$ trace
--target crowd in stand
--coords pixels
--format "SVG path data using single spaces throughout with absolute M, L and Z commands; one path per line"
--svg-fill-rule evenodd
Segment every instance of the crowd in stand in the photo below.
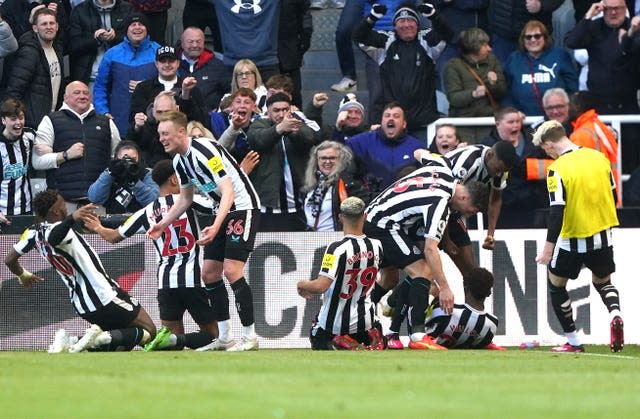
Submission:
M 487 188 L 489 227 L 483 246 L 493 250 L 495 227 L 530 227 L 537 209 L 549 207 L 544 168 L 549 164 L 544 150 L 532 142 L 532 130 L 522 125 L 525 115 L 559 121 L 576 144 L 601 151 L 608 157 L 619 190 L 617 134 L 599 120 L 598 114 L 639 114 L 637 94 L 640 51 L 640 16 L 622 0 L 605 0 L 588 5 L 574 1 L 578 21 L 565 40 L 566 48 L 587 50 L 587 91 L 578 91 L 578 68 L 568 49 L 553 45 L 551 18 L 562 0 L 510 0 L 414 2 L 346 0 L 336 34 L 336 48 L 343 78 L 330 89 L 344 94 L 335 121 L 323 121 L 323 108 L 330 97 L 319 91 L 303 104 L 301 68 L 313 31 L 309 0 L 255 2 L 187 0 L 182 18 L 185 29 L 176 45 L 168 45 L 165 38 L 170 0 L 35 0 L 5 0 L 0 7 L 0 54 L 4 59 L 1 95 L 3 173 L 0 197 L 0 222 L 9 223 L 11 216 L 31 213 L 30 171 L 39 171 L 76 219 L 93 217 L 78 209 L 89 203 L 107 213 L 135 213 L 156 201 L 162 193 L 150 170 L 172 158 L 181 187 L 181 199 L 151 231 L 156 237 L 193 202 L 193 188 L 210 197 L 217 216 L 198 242 L 216 241 L 212 251 L 221 258 L 217 232 L 227 220 L 231 231 L 252 225 L 240 257 L 203 265 L 203 279 L 210 297 L 229 304 L 219 289 L 223 270 L 241 304 L 237 307 L 244 327 L 239 351 L 257 349 L 250 291 L 237 261 L 248 258 L 256 231 L 341 231 L 345 222 L 339 210 L 348 197 L 359 197 L 344 207 L 353 212 L 348 229 L 388 239 L 383 227 L 396 220 L 382 202 L 402 198 L 407 187 L 434 177 L 451 183 L 437 196 L 428 191 L 419 198 L 440 208 L 445 222 L 450 208 L 455 210 L 448 227 L 484 207 L 471 199 Z M 453 117 L 494 116 L 496 127 L 463 129 L 450 125 L 440 127 L 430 149 L 446 157 L 427 157 L 426 128 L 440 117 L 435 92 L 443 90 Z M 432 262 L 440 239 L 470 248 L 466 230 L 449 239 L 435 218 L 407 226 L 413 235 L 426 231 L 429 270 L 438 276 L 442 267 Z M 425 299 L 406 303 L 425 313 L 429 281 L 423 277 L 424 261 L 408 260 L 402 266 Z M 365 107 L 354 93 L 357 85 L 353 47 L 354 41 L 366 56 L 369 104 Z M 635 144 L 636 127 L 624 127 L 623 171 L 630 174 L 640 163 L 640 147 Z M 441 310 L 451 313 L 454 301 L 443 274 L 439 278 Z M 475 271 L 471 252 L 464 262 L 456 263 L 469 282 L 486 274 Z M 232 347 L 226 322 L 213 343 L 213 349 Z M 432 340 L 420 331 L 409 346 L 418 349 L 431 348 Z M 212 31 L 214 52 L 205 46 L 205 29 Z M 368 332 L 365 341 L 375 347 L 380 333 Z M 479 308 L 488 291 L 483 291 L 472 299 Z M 58 198 L 56 194 L 41 214 L 45 218 Z M 372 201 L 369 217 L 364 225 L 364 205 Z M 418 317 L 414 329 L 424 329 L 425 319 Z M 481 344 L 490 344 L 495 327 Z M 349 349 L 353 342 L 333 342 Z M 314 2 L 316 9 L 331 3 Z M 242 212 L 242 219 L 227 219 Z

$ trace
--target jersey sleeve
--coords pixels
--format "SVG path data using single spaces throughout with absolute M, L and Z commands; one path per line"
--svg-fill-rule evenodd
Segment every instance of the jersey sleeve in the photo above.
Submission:
M 17 243 L 15 243 L 13 247 L 16 252 L 22 255 L 26 254 L 35 247 L 36 239 L 36 230 L 32 228 L 25 229 Z
M 424 235 L 425 239 L 432 239 L 440 242 L 443 236 L 448 220 L 450 212 L 447 199 L 440 199 L 437 204 L 424 207 L 423 214 L 423 219 L 425 227 Z
M 215 214 L 217 209 L 217 205 L 215 204 L 209 199 L 199 194 L 194 194 L 192 205 L 192 209 L 199 213 L 206 214 Z
M 127 218 L 123 224 L 118 227 L 118 232 L 121 237 L 130 237 L 139 232 L 143 232 L 147 230 L 151 227 L 146 214 L 146 209 L 142 208 Z
M 337 243 L 331 243 L 327 248 L 323 257 L 321 267 L 319 274 L 334 280 L 336 279 L 337 272 L 339 268 L 340 254 L 337 254 Z
M 491 179 L 491 188 L 498 190 L 503 190 L 506 188 L 507 184 L 507 180 L 509 175 L 507 171 L 506 173 L 499 177 L 497 176 Z
M 553 170 L 549 170 L 547 177 L 547 187 L 549 195 L 550 206 L 559 205 L 566 205 L 565 191 L 562 179 L 559 173 Z

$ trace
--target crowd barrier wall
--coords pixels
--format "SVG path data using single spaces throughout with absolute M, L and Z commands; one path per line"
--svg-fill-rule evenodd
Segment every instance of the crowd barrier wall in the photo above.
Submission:
M 320 297 L 306 301 L 296 294 L 296 281 L 316 277 L 326 245 L 341 237 L 341 233 L 260 233 L 257 238 L 256 247 L 246 267 L 246 276 L 253 290 L 256 326 L 261 348 L 309 348 L 308 336 L 310 325 L 320 306 Z M 563 344 L 565 340 L 548 300 L 546 268 L 534 262 L 544 242 L 546 230 L 501 230 L 497 232 L 497 246 L 494 252 L 481 249 L 478 244 L 483 238 L 477 230 L 470 231 L 475 252 L 479 256 L 480 264 L 493 272 L 496 280 L 493 294 L 487 301 L 487 310 L 500 317 L 499 329 L 495 342 L 502 345 L 517 345 L 524 341 L 537 340 L 544 344 Z M 88 325 L 73 312 L 66 289 L 55 271 L 33 250 L 20 259 L 25 268 L 44 277 L 45 281 L 29 291 L 24 289 L 2 263 L 0 270 L 0 350 L 45 350 L 58 328 L 65 328 L 73 334 L 82 334 Z M 156 254 L 151 242 L 141 234 L 114 246 L 92 234 L 86 236 L 99 253 L 107 272 L 142 303 L 155 322 L 159 324 L 156 296 Z M 639 295 L 640 284 L 637 280 L 635 243 L 640 231 L 636 229 L 616 229 L 614 233 L 614 246 L 617 269 L 612 281 L 619 288 L 627 343 L 639 343 L 639 326 L 633 319 L 640 318 L 640 307 L 633 303 L 634 296 Z M 608 314 L 597 293 L 590 284 L 590 272 L 583 270 L 578 279 L 568 283 L 578 326 L 586 344 L 609 344 Z M 449 258 L 443 255 L 444 268 L 458 303 L 464 302 L 460 275 Z M 20 235 L 0 235 L 1 247 L 7 251 Z M 241 329 L 237 314 L 231 309 L 234 332 L 238 337 Z M 186 315 L 186 330 L 196 330 L 198 326 Z M 386 331 L 390 321 L 383 317 L 382 321 Z M 233 292 L 228 293 L 233 304 Z

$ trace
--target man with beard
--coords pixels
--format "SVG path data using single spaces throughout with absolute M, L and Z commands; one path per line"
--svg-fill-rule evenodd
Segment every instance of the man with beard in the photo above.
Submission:
M 384 106 L 381 125 L 377 130 L 359 134 L 349 138 L 346 142 L 353 152 L 355 157 L 366 167 L 368 174 L 381 179 L 380 188 L 384 189 L 395 181 L 400 170 L 410 165 L 416 165 L 413 159 L 414 151 L 422 147 L 422 142 L 406 133 L 407 123 L 403 107 L 397 102 L 392 102 Z

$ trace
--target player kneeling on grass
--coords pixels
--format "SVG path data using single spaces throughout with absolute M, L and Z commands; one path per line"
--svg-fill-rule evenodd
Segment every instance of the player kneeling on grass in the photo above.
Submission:
M 81 207 L 68 217 L 64 199 L 54 190 L 47 190 L 37 194 L 31 203 L 36 216 L 36 225 L 26 229 L 18 242 L 5 258 L 5 263 L 11 272 L 18 276 L 21 283 L 25 288 L 30 288 L 42 278 L 23 269 L 19 262 L 19 258 L 34 248 L 54 267 L 69 290 L 73 307 L 80 316 L 91 324 L 84 336 L 74 343 L 63 329 L 59 330 L 49 352 L 69 352 L 74 353 L 89 349 L 104 351 L 130 350 L 137 345 L 143 345 L 155 336 L 156 330 L 152 320 L 141 305 L 108 276 L 96 252 L 83 237 L 72 228 L 75 222 L 88 216 L 92 211 L 90 207 Z
M 485 298 L 489 297 L 494 283 L 494 277 L 489 271 L 483 268 L 474 268 L 463 275 L 463 283 L 465 295 L 465 304 L 455 304 L 451 314 L 447 314 L 440 308 L 438 298 L 434 299 L 428 311 L 426 323 L 426 333 L 433 338 L 438 344 L 451 349 L 481 349 L 504 350 L 506 349 L 492 343 L 497 329 L 498 321 L 497 317 L 485 311 L 484 306 Z
M 344 238 L 329 245 L 325 252 L 318 278 L 314 280 L 302 280 L 297 283 L 298 294 L 304 298 L 309 299 L 315 294 L 323 293 L 323 304 L 311 331 L 310 338 L 312 349 L 319 350 L 346 349 L 350 350 L 367 349 L 383 350 L 385 346 L 379 326 L 375 324 L 373 306 L 369 297 L 369 292 L 375 281 L 378 271 L 378 266 L 382 256 L 382 246 L 380 241 L 366 237 L 363 232 L 365 203 L 358 197 L 349 197 L 342 202 L 339 216 L 343 225 Z
M 203 213 L 212 214 L 211 202 L 199 195 L 195 195 L 192 205 L 171 224 L 165 230 L 161 236 L 154 240 L 158 258 L 158 302 L 162 325 L 155 338 L 144 347 L 145 351 L 164 349 L 200 348 L 208 344 L 219 335 L 217 323 L 214 319 L 215 314 L 211 306 L 201 280 L 201 269 L 199 260 L 201 249 L 196 243 L 200 239 L 198 219 L 193 209 Z M 90 216 L 85 223 L 86 227 L 97 233 L 104 239 L 112 243 L 117 243 L 141 230 L 146 231 L 159 222 L 179 198 L 180 186 L 171 160 L 161 160 L 153 167 L 152 178 L 160 187 L 160 195 L 158 199 L 139 210 L 130 217 L 117 229 L 104 228 L 96 216 Z M 187 310 L 202 330 L 192 333 L 184 334 L 183 315 Z

